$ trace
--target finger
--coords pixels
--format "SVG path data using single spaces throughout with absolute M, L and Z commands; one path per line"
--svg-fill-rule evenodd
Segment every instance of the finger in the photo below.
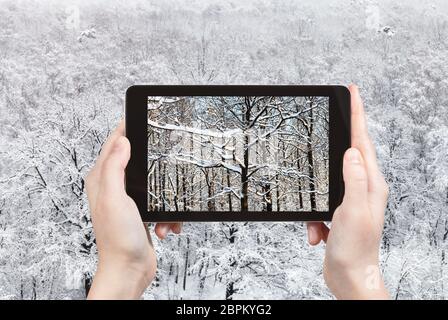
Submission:
M 349 88 L 351 93 L 352 121 L 352 147 L 356 148 L 360 151 L 365 162 L 365 166 L 367 170 L 368 182 L 368 189 L 371 195 L 372 201 L 374 203 L 379 203 L 384 207 L 388 197 L 388 187 L 378 165 L 377 161 L 376 152 L 372 142 L 368 134 L 363 104 L 360 96 L 358 87 L 352 84 Z M 378 210 L 378 212 L 383 212 L 383 210 Z
M 362 100 L 360 96 L 359 89 L 357 86 L 352 84 L 349 88 L 351 99 L 351 138 L 352 144 L 360 145 L 365 140 L 368 135 L 365 113 L 363 104 Z
M 129 141 L 126 137 L 122 136 L 116 140 L 104 161 L 101 173 L 101 191 L 112 197 L 119 195 L 125 191 L 125 183 L 124 179 L 125 175 L 125 169 L 130 158 L 130 145 Z
M 345 189 L 345 193 L 343 203 L 344 207 L 348 208 L 347 211 L 351 212 L 360 207 L 360 205 L 366 204 L 368 200 L 368 182 L 367 173 L 364 165 L 364 161 L 360 152 L 355 148 L 350 148 L 344 153 L 343 174 Z
M 367 126 L 364 108 L 362 100 L 360 96 L 358 87 L 354 85 L 350 85 L 349 89 L 351 94 L 351 137 L 352 147 L 357 148 L 362 154 L 367 166 L 372 169 L 375 173 L 379 171 L 376 158 L 376 152 L 372 142 L 369 136 Z
M 122 120 L 118 126 L 114 131 L 109 137 L 106 142 L 103 146 L 102 150 L 94 166 L 90 170 L 85 179 L 86 188 L 88 196 L 90 208 L 95 208 L 96 204 L 96 200 L 100 185 L 100 175 L 103 162 L 110 150 L 113 144 L 119 136 L 124 134 L 124 121 Z
M 175 223 L 171 224 L 171 230 L 176 234 L 180 234 L 182 230 L 182 222 L 177 222 L 179 223 Z
M 321 228 L 322 222 L 308 222 L 307 225 L 308 240 L 309 244 L 314 246 L 318 244 L 323 240 L 322 236 L 322 232 Z
M 321 229 L 322 239 L 326 244 L 327 242 L 330 229 L 323 223 L 321 223 Z
M 163 240 L 164 239 L 165 239 L 171 228 L 171 224 L 169 223 L 157 223 L 155 227 L 155 232 L 158 238 Z
M 352 84 L 349 88 L 351 95 L 351 133 L 352 147 L 356 148 L 360 151 L 365 162 L 368 178 L 368 188 L 370 192 L 377 193 L 382 193 L 384 183 L 382 182 L 383 178 L 377 162 L 376 151 L 368 133 L 365 114 L 363 104 L 360 96 L 358 87 Z
M 155 228 L 155 232 L 157 236 L 161 239 L 167 238 L 166 237 L 170 231 L 170 229 L 173 233 L 178 234 L 180 234 L 182 229 L 182 224 L 181 222 L 178 222 L 174 223 L 160 223 L 156 224 Z

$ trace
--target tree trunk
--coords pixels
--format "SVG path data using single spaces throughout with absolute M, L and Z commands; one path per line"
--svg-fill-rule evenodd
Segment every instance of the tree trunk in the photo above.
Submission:
M 232 278 L 233 270 L 231 273 L 231 280 L 227 283 L 226 288 L 226 295 L 225 299 L 227 300 L 231 300 L 233 299 L 233 295 L 236 291 L 234 287 L 235 286 L 235 282 Z M 230 228 L 229 229 L 229 243 L 234 245 L 237 229 L 234 224 L 231 224 Z M 236 267 L 237 263 L 237 261 L 233 260 L 229 262 L 232 269 Z
M 232 198 L 232 194 L 230 191 L 228 194 L 228 201 L 229 211 L 231 212 L 233 211 Z M 227 176 L 226 174 L 227 182 L 227 186 L 230 190 L 231 187 L 230 180 L 230 172 L 231 171 L 227 170 Z
M 206 179 L 208 194 L 207 207 L 209 212 L 213 212 L 216 211 L 215 202 L 214 198 L 213 200 L 214 194 L 214 178 L 213 169 L 210 169 L 210 172 L 206 175 Z
M 203 207 L 202 190 L 202 178 L 199 178 L 199 199 L 200 211 L 203 211 Z M 203 156 L 202 139 L 202 136 L 200 136 L 200 145 L 201 145 L 199 149 L 200 149 L 200 157 L 201 159 L 205 158 Z M 207 169 L 204 169 L 204 175 L 206 171 L 205 170 Z
M 175 284 L 178 284 L 179 280 L 179 263 L 176 263 L 176 271 L 175 280 Z M 181 239 L 179 236 L 178 240 L 178 244 L 177 247 L 180 248 L 181 246 Z
M 24 288 L 23 279 L 21 279 L 20 282 L 20 297 L 22 301 L 24 298 Z
M 159 192 L 160 190 L 158 174 L 159 173 L 160 163 L 157 162 L 158 163 L 154 164 L 154 167 L 155 165 L 153 178 L 154 182 L 154 195 L 155 197 L 153 201 L 153 209 L 156 211 L 160 210 L 160 196 Z
M 269 173 L 268 173 L 263 176 L 262 181 L 263 206 L 263 211 L 272 212 L 272 202 L 271 185 L 270 180 L 271 182 L 271 177 Z M 270 134 L 267 134 L 265 139 L 266 141 L 261 142 L 261 149 L 262 147 L 261 153 L 263 156 L 262 162 L 268 163 L 267 162 L 270 155 L 270 149 L 269 144 Z M 265 132 L 265 125 L 260 123 L 260 128 L 261 132 Z M 256 154 L 260 153 L 258 150 Z M 266 115 L 268 114 L 266 110 Z M 258 147 L 258 141 L 257 144 Z
M 264 181 L 262 185 L 262 194 L 264 195 L 263 198 L 263 211 L 272 212 L 272 199 L 270 183 L 268 181 Z
M 209 264 L 209 260 L 205 261 L 206 254 L 205 251 L 202 254 L 202 260 L 200 268 L 198 273 L 199 279 L 199 293 L 201 297 L 204 290 L 207 273 Z M 207 238 L 207 228 L 205 228 L 204 235 L 203 246 L 206 246 Z
M 187 208 L 188 204 L 189 205 L 187 197 L 187 193 L 186 178 L 185 174 L 186 174 L 185 166 L 186 165 L 182 166 L 182 187 L 183 207 L 183 211 L 188 211 Z
M 186 288 L 186 284 L 188 271 L 189 261 L 189 250 L 190 240 L 188 236 L 187 237 L 187 245 L 185 257 L 184 275 L 183 282 L 183 289 L 185 292 Z
M 246 131 L 249 129 L 251 108 L 250 101 L 249 97 L 246 97 L 245 102 L 246 109 L 243 114 L 243 118 L 242 120 L 245 125 L 244 135 L 243 142 L 243 163 L 241 175 L 241 212 L 248 212 L 248 183 L 249 151 L 249 133 Z
M 213 212 L 216 211 L 216 206 L 214 197 L 215 191 L 215 171 L 213 168 L 209 168 L 207 173 L 206 175 L 206 179 L 208 195 L 207 204 L 207 208 L 209 212 Z M 212 147 L 211 154 L 211 159 L 215 158 L 214 157 L 214 150 Z
M 302 210 L 303 208 L 303 203 L 302 186 L 302 179 L 300 176 L 298 179 L 298 189 L 299 205 L 299 209 Z M 302 169 L 300 163 L 300 158 L 299 151 L 297 148 L 297 168 L 299 173 L 300 173 Z
M 175 187 L 174 186 L 173 189 L 175 188 L 174 192 L 174 200 L 175 208 L 176 212 L 179 212 L 178 198 L 179 190 L 179 166 L 176 160 L 175 170 L 176 172 L 176 180 Z
M 316 211 L 316 196 L 315 192 L 316 190 L 315 186 L 314 173 L 314 168 L 313 151 L 312 146 L 313 126 L 314 124 L 312 104 L 310 105 L 309 118 L 308 138 L 307 147 L 307 155 L 309 175 L 309 186 L 310 196 L 311 210 L 312 212 Z
M 249 139 L 247 135 L 245 135 L 244 140 L 244 166 L 242 167 L 241 174 L 241 211 L 243 212 L 247 212 L 248 210 L 248 176 L 249 156 L 248 141 Z
M 227 284 L 226 289 L 226 298 L 224 299 L 228 300 L 232 300 L 232 297 L 235 292 L 234 289 L 234 282 L 231 282 Z
M 32 293 L 31 300 L 36 300 L 37 298 L 37 292 L 36 288 L 37 289 L 36 279 L 33 275 L 32 280 Z
M 87 297 L 89 293 L 92 283 L 92 279 L 91 275 L 85 273 L 84 276 L 84 286 L 85 296 Z
M 194 189 L 194 185 L 195 175 L 190 173 L 191 178 L 190 181 L 190 193 L 191 197 L 189 200 L 190 207 L 191 207 L 194 212 L 195 209 L 195 204 L 194 193 L 195 195 Z M 193 154 L 194 148 L 194 139 L 193 134 L 191 134 L 190 145 L 190 153 Z M 199 203 L 200 201 L 202 199 L 199 199 Z M 192 170 L 194 169 L 192 166 Z
M 276 210 L 279 212 L 281 210 L 280 193 L 280 179 L 278 174 L 277 173 L 276 178 Z

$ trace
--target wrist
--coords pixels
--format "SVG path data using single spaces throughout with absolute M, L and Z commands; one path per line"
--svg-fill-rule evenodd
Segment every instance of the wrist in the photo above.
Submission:
M 342 271 L 338 272 L 334 270 L 324 273 L 325 279 L 326 282 L 331 291 L 337 299 L 348 300 L 381 300 L 390 298 L 389 294 L 386 288 L 378 264 L 372 264 L 354 269 L 347 268 L 343 268 Z
M 110 299 L 139 299 L 154 277 L 154 273 L 147 272 L 142 268 L 128 264 L 122 265 L 120 263 L 108 264 L 100 262 L 98 264 L 97 271 L 87 298 L 90 299 L 99 299 L 103 300 Z

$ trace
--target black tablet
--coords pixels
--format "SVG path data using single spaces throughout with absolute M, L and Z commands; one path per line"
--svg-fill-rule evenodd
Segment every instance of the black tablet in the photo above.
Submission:
M 330 221 L 335 208 L 341 203 L 344 191 L 342 172 L 343 153 L 350 147 L 350 94 L 347 88 L 342 86 L 131 86 L 126 93 L 126 134 L 131 144 L 131 158 L 126 170 L 126 192 L 136 202 L 144 222 L 193 221 Z

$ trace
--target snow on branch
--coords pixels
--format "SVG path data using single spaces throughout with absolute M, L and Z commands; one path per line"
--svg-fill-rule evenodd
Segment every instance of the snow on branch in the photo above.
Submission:
M 148 119 L 148 125 L 152 126 L 152 127 L 164 130 L 175 131 L 188 132 L 188 133 L 217 138 L 227 138 L 234 137 L 237 135 L 242 133 L 242 129 L 233 129 L 222 132 L 208 129 L 204 129 L 198 128 L 179 125 L 167 124 L 160 124 L 152 120 Z
M 191 155 L 179 155 L 169 154 L 168 158 L 183 162 L 189 163 L 201 168 L 214 168 L 223 167 L 231 171 L 241 174 L 241 167 L 227 163 L 223 161 L 212 160 L 208 160 L 200 159 Z

